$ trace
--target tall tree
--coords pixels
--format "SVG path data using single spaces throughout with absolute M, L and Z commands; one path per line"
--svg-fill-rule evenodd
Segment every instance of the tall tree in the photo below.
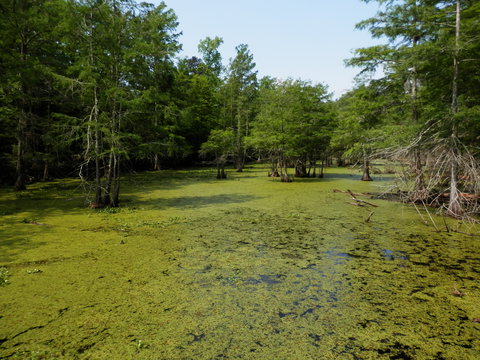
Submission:
M 236 47 L 236 56 L 230 62 L 228 69 L 226 82 L 223 88 L 223 117 L 224 127 L 233 129 L 235 133 L 235 140 L 234 163 L 238 172 L 243 170 L 246 157 L 246 150 L 244 142 L 244 138 L 249 134 L 250 128 L 250 123 L 255 115 L 255 100 L 257 92 L 257 71 L 254 70 L 256 65 L 253 60 L 253 56 L 245 43 Z
M 56 29 L 61 19 L 61 9 L 64 2 L 53 0 L 43 0 L 35 1 L 13 0 L 0 3 L 0 35 L 2 39 L 0 43 L 0 58 L 2 66 L 2 94 L 0 106 L 4 114 L 8 116 L 10 124 L 15 123 L 15 161 L 16 165 L 15 186 L 16 191 L 25 189 L 27 174 L 27 161 L 32 161 L 34 153 L 33 143 L 39 139 L 38 132 L 42 130 L 38 125 L 44 119 L 49 117 L 48 97 L 51 84 L 51 69 L 58 65 L 56 57 L 59 53 L 60 44 L 55 41 Z
M 475 111 L 479 98 L 470 91 L 478 82 L 475 75 L 478 71 L 467 64 L 478 60 L 478 37 L 473 30 L 478 27 L 472 17 L 479 14 L 478 2 L 454 0 L 445 1 L 413 0 L 396 1 L 377 1 L 383 6 L 377 17 L 362 22 L 359 26 L 370 30 L 375 37 L 385 36 L 388 40 L 388 45 L 357 50 L 357 56 L 350 63 L 370 69 L 386 63 L 386 73 L 389 78 L 404 78 L 404 92 L 409 95 L 409 101 L 405 103 L 405 108 L 410 107 L 411 127 L 415 129 L 407 147 L 413 155 L 413 171 L 415 178 L 414 186 L 410 199 L 414 201 L 424 201 L 430 198 L 439 199 L 438 192 L 449 192 L 449 200 L 446 208 L 449 215 L 459 218 L 465 214 L 465 206 L 471 206 L 460 198 L 461 191 L 478 191 L 478 180 L 458 182 L 460 178 L 473 178 L 478 165 L 474 155 L 468 150 L 468 137 L 465 125 L 472 123 L 468 120 Z M 463 71 L 462 67 L 471 69 L 469 73 Z M 464 35 L 461 29 L 464 25 L 467 30 Z M 462 22 L 462 16 L 465 12 L 466 20 Z
M 404 134 L 402 120 L 405 116 L 401 107 L 403 105 L 402 96 L 398 94 L 388 81 L 380 80 L 375 80 L 367 84 L 362 84 L 340 98 L 337 102 L 339 124 L 333 138 L 333 146 L 343 150 L 343 156 L 357 162 L 362 163 L 362 181 L 371 181 L 370 168 L 370 159 L 381 150 L 393 146 Z
M 172 34 L 176 25 L 175 16 L 163 3 L 156 7 L 144 3 L 138 8 L 134 2 L 113 0 L 107 1 L 87 0 L 71 4 L 70 44 L 76 48 L 70 51 L 75 55 L 71 65 L 70 76 L 78 81 L 84 110 L 82 118 L 85 131 L 85 161 L 81 168 L 90 169 L 90 162 L 94 163 L 95 180 L 93 206 L 119 206 L 120 167 L 121 158 L 127 156 L 127 146 L 141 134 L 128 135 L 127 130 L 136 128 L 130 126 L 132 121 L 138 119 L 139 108 L 148 109 L 146 118 L 155 120 L 160 112 L 156 102 L 159 97 L 165 96 L 161 86 L 165 84 L 160 80 L 171 62 L 171 57 L 177 50 L 176 35 Z M 149 108 L 138 105 L 145 102 L 146 98 L 153 101 L 155 106 Z
M 185 156 L 188 151 L 188 147 L 179 131 L 181 111 L 178 101 L 181 92 L 177 94 L 175 88 L 176 69 L 173 63 L 173 58 L 180 48 L 178 41 L 179 34 L 175 31 L 178 24 L 176 14 L 163 3 L 156 7 L 150 4 L 141 4 L 139 13 L 132 23 L 134 41 L 126 56 L 129 69 L 128 80 L 134 94 L 129 103 L 130 114 L 128 127 L 129 131 L 137 135 L 132 144 L 131 151 L 137 159 L 148 159 L 152 164 L 154 170 L 160 170 L 163 161 L 169 158 L 179 159 Z

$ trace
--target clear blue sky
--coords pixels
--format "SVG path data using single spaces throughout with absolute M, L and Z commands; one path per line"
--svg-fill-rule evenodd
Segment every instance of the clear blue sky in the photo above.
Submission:
M 375 16 L 378 7 L 375 3 L 366 4 L 359 0 L 165 0 L 166 5 L 174 10 L 178 18 L 179 24 L 178 30 L 184 32 L 179 41 L 184 45 L 180 56 L 198 56 L 197 47 L 200 40 L 208 36 L 213 37 L 218 36 L 223 38 L 224 42 L 220 49 L 225 65 L 235 54 L 235 47 L 242 43 L 247 44 L 254 57 L 260 77 L 267 75 L 284 79 L 289 77 L 327 84 L 337 97 L 353 86 L 353 79 L 359 69 L 345 68 L 344 59 L 351 57 L 353 49 L 377 44 L 379 40 L 372 40 L 368 31 L 355 30 L 355 24 L 364 19 Z M 159 0 L 150 0 L 158 5 Z

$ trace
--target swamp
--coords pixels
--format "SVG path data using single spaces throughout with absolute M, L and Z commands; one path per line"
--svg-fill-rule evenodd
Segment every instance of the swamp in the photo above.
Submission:
M 480 20 L 480 2 L 467 0 L 211 1 L 63 0 L 0 0 L 0 360 L 208 360 L 219 359 L 286 360 L 358 360 L 473 360 L 480 359 Z M 356 30 L 367 31 L 367 37 L 357 37 Z
M 413 206 L 362 195 L 368 193 L 382 193 L 394 181 L 390 175 L 378 175 L 373 182 L 358 181 L 362 173 L 346 168 L 327 168 L 323 179 L 303 178 L 287 184 L 268 177 L 266 167 L 249 165 L 240 173 L 229 170 L 227 180 L 215 180 L 215 169 L 208 168 L 131 174 L 122 178 L 122 202 L 120 208 L 86 209 L 79 179 L 66 179 L 29 185 L 27 191 L 0 190 L 0 359 L 480 359 L 480 289 L 478 279 L 480 268 L 480 250 L 478 237 L 465 234 L 479 230 L 450 218 L 432 217 L 441 231 L 436 231 L 431 223 L 424 224 Z M 347 189 L 375 206 L 354 206 Z

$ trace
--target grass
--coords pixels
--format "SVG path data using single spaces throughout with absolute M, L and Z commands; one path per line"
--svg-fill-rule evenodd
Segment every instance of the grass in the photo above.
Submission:
M 349 189 L 356 193 L 380 192 L 391 183 L 392 177 L 378 176 L 372 184 L 358 181 L 360 174 L 351 170 L 331 168 L 324 179 L 297 179 L 288 185 L 265 177 L 268 170 L 255 166 L 242 173 L 230 172 L 227 180 L 216 180 L 214 169 L 154 172 L 132 175 L 124 179 L 121 208 L 94 210 L 86 208 L 76 179 L 33 185 L 22 193 L 0 192 L 0 265 L 8 275 L 9 285 L 0 287 L 0 358 L 35 359 L 386 359 L 394 358 L 413 359 L 475 359 L 480 357 L 479 324 L 470 321 L 478 316 L 480 253 L 477 239 L 460 234 L 435 232 L 420 221 L 414 209 L 397 203 L 363 198 L 380 206 L 373 209 L 353 206 L 348 195 L 331 191 Z M 465 296 L 452 296 L 452 289 L 460 289 Z M 364 222 L 371 211 L 375 211 L 369 222 Z

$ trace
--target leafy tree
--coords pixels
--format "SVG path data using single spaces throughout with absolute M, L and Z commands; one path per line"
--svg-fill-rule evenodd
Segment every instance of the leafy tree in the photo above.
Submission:
M 205 39 L 201 40 L 198 46 L 198 50 L 202 55 L 203 60 L 213 81 L 218 85 L 223 70 L 222 59 L 221 53 L 219 51 L 219 47 L 223 44 L 223 39 L 219 37 L 212 38 L 206 37 Z
M 402 96 L 395 93 L 395 88 L 391 88 L 389 82 L 382 80 L 377 80 L 366 84 L 362 84 L 342 97 L 337 102 L 339 122 L 333 141 L 333 146 L 343 150 L 343 156 L 357 162 L 361 162 L 363 171 L 361 181 L 371 181 L 370 170 L 370 159 L 381 150 L 392 147 L 402 139 L 409 135 L 402 123 L 404 116 L 402 109 L 404 104 Z
M 178 48 L 175 34 L 170 34 L 176 25 L 174 14 L 162 3 L 157 8 L 144 3 L 139 9 L 134 3 L 127 1 L 100 2 L 89 0 L 71 4 L 69 30 L 69 44 L 76 47 L 70 50 L 74 55 L 70 68 L 70 79 L 77 83 L 83 110 L 79 117 L 84 131 L 85 162 L 81 166 L 80 175 L 84 177 L 83 169 L 88 171 L 93 160 L 94 166 L 95 181 L 93 206 L 118 206 L 119 196 L 121 158 L 128 157 L 128 145 L 132 146 L 142 133 L 137 132 L 133 134 L 127 130 L 140 130 L 131 124 L 141 122 L 136 121 L 140 112 L 147 109 L 146 104 L 150 101 L 155 105 L 164 94 L 161 87 L 165 83 L 160 80 L 171 62 L 169 58 Z M 158 106 L 151 106 L 147 111 L 145 119 L 153 120 L 153 125 L 158 126 Z M 173 139 L 169 133 L 164 136 L 169 140 Z
M 234 129 L 235 135 L 235 140 L 234 163 L 237 171 L 242 171 L 246 157 L 246 149 L 244 139 L 249 133 L 250 129 L 250 123 L 255 115 L 255 100 L 257 93 L 257 73 L 254 69 L 256 65 L 253 60 L 253 56 L 250 52 L 247 45 L 243 44 L 236 47 L 236 57 L 230 61 L 227 75 L 226 82 L 222 89 L 223 111 L 222 109 L 223 125 L 223 129 Z
M 215 129 L 211 131 L 207 142 L 203 143 L 200 150 L 200 154 L 203 156 L 214 155 L 217 168 L 217 179 L 224 179 L 227 177 L 225 171 L 225 165 L 228 158 L 230 156 L 234 153 L 235 147 L 234 149 L 235 136 L 234 132 L 230 129 L 224 130 Z
M 296 176 L 307 176 L 306 164 L 308 159 L 315 168 L 315 162 L 322 152 L 325 152 L 330 138 L 333 115 L 328 103 L 328 95 L 326 89 L 323 85 L 313 85 L 307 82 L 296 80 L 281 81 L 267 78 L 262 80 L 259 92 L 259 112 L 255 120 L 252 124 L 252 130 L 247 142 L 261 154 L 267 155 L 272 163 L 271 175 L 280 177 L 282 181 L 287 182 L 291 181 L 287 171 L 288 164 L 293 162 L 296 166 Z
M 50 115 L 51 72 L 61 65 L 57 61 L 62 59 L 56 57 L 60 52 L 61 45 L 55 41 L 56 30 L 61 19 L 63 2 L 54 0 L 25 1 L 15 0 L 0 3 L 0 56 L 2 89 L 0 93 L 0 110 L 6 122 L 1 127 L 8 132 L 4 136 L 7 146 L 12 146 L 15 138 L 14 157 L 16 171 L 15 180 L 15 190 L 24 190 L 27 180 L 27 168 L 31 168 L 34 164 L 36 143 L 41 149 L 42 124 Z
M 435 7 L 431 1 L 411 0 L 406 0 L 402 2 L 395 2 L 381 0 L 377 1 L 383 8 L 375 17 L 363 21 L 356 25 L 358 29 L 369 29 L 373 37 L 378 38 L 385 37 L 389 44 L 356 50 L 356 56 L 348 61 L 348 65 L 362 66 L 363 72 L 374 71 L 381 67 L 385 74 L 384 81 L 390 82 L 392 86 L 396 87 L 398 92 L 404 92 L 407 96 L 402 100 L 405 109 L 410 108 L 409 112 L 404 112 L 404 116 L 410 119 L 409 123 L 403 121 L 404 125 L 417 128 L 425 122 L 421 116 L 421 95 L 419 87 L 423 80 L 421 69 L 424 62 L 420 55 L 424 45 L 430 40 L 432 35 L 431 30 L 433 15 Z M 415 142 L 415 146 L 410 147 L 411 168 L 415 176 L 415 184 L 410 197 L 415 200 L 425 199 L 426 193 L 422 165 L 421 144 Z
M 222 83 L 221 75 L 222 69 L 221 55 L 218 49 L 224 40 L 217 37 L 213 39 L 208 37 L 200 41 L 198 48 L 203 58 L 201 59 L 194 57 L 181 60 L 178 65 L 178 74 L 176 84 L 175 96 L 180 102 L 182 121 L 181 133 L 185 138 L 187 142 L 191 146 L 193 154 L 197 154 L 200 149 L 201 144 L 207 141 L 211 130 L 216 128 L 221 127 L 221 103 L 219 90 Z
M 160 170 L 162 161 L 171 158 L 179 159 L 187 155 L 189 151 L 189 147 L 180 133 L 179 122 L 181 115 L 181 108 L 176 98 L 176 70 L 173 62 L 173 58 L 180 48 L 176 31 L 177 21 L 175 13 L 162 2 L 159 6 L 141 3 L 138 15 L 132 20 L 133 43 L 127 53 L 128 79 L 133 95 L 129 101 L 128 106 L 130 113 L 128 127 L 128 131 L 135 135 L 130 143 L 131 152 L 137 160 L 148 160 L 152 165 L 153 169 Z
M 478 67 L 474 68 L 469 64 L 478 60 L 478 23 L 472 19 L 478 15 L 479 7 L 478 2 L 454 0 L 447 1 L 405 0 L 399 2 L 377 1 L 382 5 L 382 9 L 375 18 L 369 19 L 359 24 L 360 28 L 368 28 L 375 37 L 387 37 L 388 45 L 358 50 L 355 58 L 350 61 L 351 64 L 360 65 L 366 70 L 374 69 L 383 63 L 388 79 L 394 79 L 400 92 L 400 84 L 398 80 L 403 79 L 403 87 L 409 101 L 405 102 L 404 109 L 410 108 L 410 128 L 415 129 L 409 143 L 403 148 L 413 155 L 413 172 L 415 180 L 410 199 L 414 201 L 424 201 L 430 198 L 438 199 L 438 193 L 449 192 L 449 201 L 446 207 L 448 215 L 461 218 L 465 213 L 465 206 L 469 206 L 466 202 L 462 203 L 461 191 L 469 191 L 478 192 L 478 181 L 468 181 L 458 182 L 460 178 L 471 178 L 477 168 L 475 156 L 469 149 L 469 134 L 475 126 L 470 120 L 478 105 L 478 94 L 472 92 L 478 84 Z

